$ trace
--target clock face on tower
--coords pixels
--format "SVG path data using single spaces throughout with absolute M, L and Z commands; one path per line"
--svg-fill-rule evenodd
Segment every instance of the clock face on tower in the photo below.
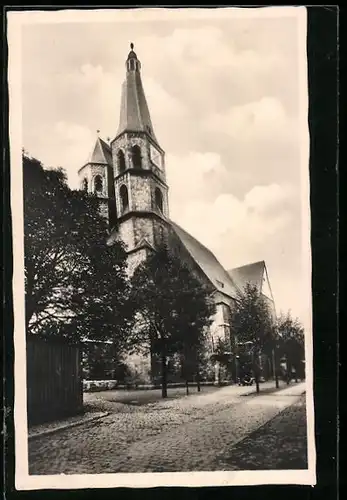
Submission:
M 162 156 L 161 154 L 154 146 L 150 145 L 150 156 L 151 160 L 158 168 L 162 170 Z

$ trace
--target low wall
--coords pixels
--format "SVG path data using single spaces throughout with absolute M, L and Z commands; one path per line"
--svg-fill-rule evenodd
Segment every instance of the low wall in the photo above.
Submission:
M 105 380 L 91 381 L 83 380 L 83 392 L 95 392 L 109 390 L 143 390 L 160 389 L 161 386 L 157 384 L 137 384 L 139 385 L 131 384 L 126 385 L 122 384 L 118 384 L 116 380 Z M 169 388 L 181 387 L 185 387 L 185 383 L 170 383 L 166 386 Z M 214 382 L 201 382 L 199 386 L 210 386 L 214 385 Z M 196 387 L 197 383 L 190 382 L 189 385 L 191 387 Z

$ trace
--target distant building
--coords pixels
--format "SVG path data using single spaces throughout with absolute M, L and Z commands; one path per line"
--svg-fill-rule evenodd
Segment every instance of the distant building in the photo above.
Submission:
M 177 224 L 170 219 L 168 194 L 169 188 L 166 181 L 165 154 L 158 141 L 152 123 L 141 79 L 141 65 L 132 45 L 126 61 L 126 75 L 122 90 L 119 127 L 113 140 L 108 144 L 98 136 L 93 150 L 85 164 L 79 170 L 80 188 L 95 193 L 100 197 L 102 212 L 109 222 L 110 230 L 107 244 L 111 245 L 119 238 L 125 243 L 128 255 L 128 267 L 130 275 L 140 263 L 163 242 L 167 243 L 171 249 L 178 253 L 202 282 L 212 285 L 214 289 L 213 294 L 217 310 L 210 333 L 210 347 L 212 352 L 218 338 L 230 339 L 232 332 L 230 321 L 230 311 L 238 292 L 249 282 L 256 284 L 261 292 L 273 306 L 274 303 L 264 260 L 226 271 L 212 252 Z M 151 377 L 150 359 L 146 360 L 139 356 L 132 356 L 129 360 L 144 379 Z

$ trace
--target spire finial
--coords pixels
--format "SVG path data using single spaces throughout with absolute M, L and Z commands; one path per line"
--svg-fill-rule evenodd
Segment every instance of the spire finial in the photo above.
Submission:
M 134 49 L 134 45 L 131 41 L 130 46 L 131 50 L 133 50 Z
M 98 136 L 99 136 L 100 132 L 100 130 L 98 128 L 96 131 Z

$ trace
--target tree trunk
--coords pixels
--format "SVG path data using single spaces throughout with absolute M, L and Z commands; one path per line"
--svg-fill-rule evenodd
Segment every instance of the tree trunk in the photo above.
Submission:
M 297 368 L 294 364 L 295 374 L 295 383 L 298 383 L 298 377 Z
M 199 392 L 201 391 L 200 380 L 199 371 L 199 367 L 197 370 L 196 382 L 197 380 L 197 391 Z
M 291 363 L 287 361 L 287 385 L 289 385 L 291 380 L 291 372 L 292 366 L 291 368 Z
M 256 393 L 259 393 L 260 391 L 259 378 L 259 374 L 260 368 L 258 362 L 257 356 L 254 356 L 253 361 L 253 368 L 255 381 L 256 387 Z
M 259 393 L 260 392 L 259 377 L 257 373 L 255 377 L 256 389 L 256 393 Z
M 187 378 L 186 381 L 186 395 L 189 395 L 189 383 Z
M 161 362 L 162 388 L 162 398 L 167 398 L 167 373 L 166 356 L 164 355 L 163 354 L 161 358 Z

